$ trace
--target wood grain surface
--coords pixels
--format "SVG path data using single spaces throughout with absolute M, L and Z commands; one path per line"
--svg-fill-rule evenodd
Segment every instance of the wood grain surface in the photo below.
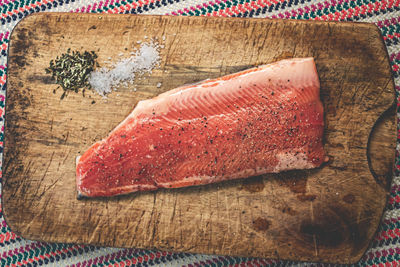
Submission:
M 5 138 L 3 204 L 6 221 L 14 232 L 26 238 L 54 242 L 68 242 L 123 247 L 154 248 L 167 250 L 239 256 L 248 256 L 324 262 L 348 263 L 357 261 L 366 250 L 378 226 L 383 212 L 392 175 L 396 137 L 394 107 L 394 86 L 387 54 L 378 29 L 372 24 L 255 19 L 82 14 L 42 13 L 30 16 L 20 22 L 12 33 L 9 51 Z M 305 171 L 295 171 L 196 187 L 131 194 L 123 197 L 77 200 L 75 181 L 75 158 L 82 153 L 94 142 L 103 138 L 129 114 L 139 100 L 150 98 L 180 85 L 220 76 L 286 58 L 311 56 L 315 58 L 321 82 L 321 97 L 325 110 L 325 148 L 331 160 L 321 168 Z M 100 65 L 106 66 L 110 56 L 114 60 L 129 56 L 138 43 L 156 37 L 164 48 L 160 50 L 162 59 L 159 68 L 128 86 L 122 85 L 105 100 L 91 91 L 83 95 L 72 93 L 60 101 L 62 90 L 52 91 L 57 87 L 44 71 L 50 60 L 70 49 L 96 51 Z

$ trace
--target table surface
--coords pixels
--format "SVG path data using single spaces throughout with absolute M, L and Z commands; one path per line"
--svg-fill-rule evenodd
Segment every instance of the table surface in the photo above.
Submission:
M 11 32 L 19 20 L 34 12 L 61 12 L 65 11 L 82 12 L 183 15 L 194 16 L 198 15 L 219 16 L 285 18 L 296 19 L 334 20 L 372 22 L 376 24 L 381 31 L 388 50 L 395 79 L 395 85 L 399 84 L 399 75 L 400 47 L 398 43 L 400 36 L 400 1 L 372 1 L 368 0 L 348 1 L 308 1 L 302 0 L 276 1 L 261 0 L 253 1 L 249 0 L 245 1 L 218 0 L 214 1 L 184 1 L 180 0 L 158 1 L 103 1 L 42 0 L 38 1 L 20 0 L 0 0 L 1 23 L 0 38 L 0 121 L 1 125 L 0 142 L 2 152 L 4 111 L 7 67 L 7 50 Z M 175 253 L 134 249 L 105 248 L 80 245 L 47 243 L 25 240 L 12 233 L 0 213 L 1 228 L 0 239 L 0 260 L 2 266 L 31 266 L 42 265 L 65 266 L 128 266 L 132 265 L 141 266 L 220 266 L 240 264 L 247 266 L 262 266 L 283 264 L 279 261 L 264 259 L 240 258 L 181 253 Z M 391 191 L 382 223 L 370 248 L 359 264 L 365 266 L 400 262 L 400 167 L 396 169 Z M 396 85 L 396 95 L 400 88 Z M 291 266 L 298 263 L 290 262 Z M 399 162 L 396 158 L 396 167 Z

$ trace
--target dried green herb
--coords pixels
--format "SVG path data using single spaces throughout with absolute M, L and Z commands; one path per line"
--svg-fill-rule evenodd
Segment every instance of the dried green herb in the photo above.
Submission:
M 91 72 L 94 70 L 95 65 L 98 66 L 98 63 L 96 62 L 97 56 L 94 51 L 88 52 L 86 51 L 82 53 L 78 51 L 71 52 L 71 49 L 68 49 L 67 52 L 54 60 L 51 60 L 47 69 L 46 67 L 46 73 L 51 73 L 52 77 L 55 81 L 64 91 L 61 97 L 62 100 L 69 91 L 73 91 L 78 92 L 82 88 L 83 95 L 86 88 L 91 88 L 88 80 Z

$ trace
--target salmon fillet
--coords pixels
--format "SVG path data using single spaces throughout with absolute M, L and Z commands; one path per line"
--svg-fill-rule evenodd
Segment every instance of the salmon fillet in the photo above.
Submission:
M 307 169 L 319 167 L 326 159 L 322 141 L 324 127 L 323 116 L 323 107 L 319 97 L 320 86 L 315 64 L 313 58 L 300 58 L 281 61 L 192 85 L 176 88 L 149 100 L 140 101 L 130 115 L 122 122 L 104 139 L 91 146 L 82 156 L 77 158 L 76 177 L 78 195 L 90 197 L 119 195 L 139 191 L 155 190 L 159 188 L 174 188 L 207 184 L 268 173 L 275 173 L 296 169 Z

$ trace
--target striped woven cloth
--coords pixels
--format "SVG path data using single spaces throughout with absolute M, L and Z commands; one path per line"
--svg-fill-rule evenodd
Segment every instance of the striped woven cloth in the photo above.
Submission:
M 400 43 L 400 0 L 286 0 L 123 0 L 0 0 L 0 128 L 0 153 L 2 152 L 3 138 L 4 104 L 5 98 L 7 71 L 7 50 L 11 31 L 18 21 L 31 13 L 47 11 L 58 12 L 64 11 L 102 13 L 159 14 L 201 16 L 260 17 L 321 20 L 336 20 L 374 22 L 382 32 L 388 50 L 396 84 L 396 92 L 398 100 L 400 88 Z M 25 240 L 11 232 L 4 219 L 0 208 L 0 266 L 35 266 L 39 265 L 54 266 L 211 266 L 262 266 L 305 265 L 299 263 L 278 261 L 263 259 L 239 258 L 180 253 L 174 253 L 134 249 L 103 248 L 91 246 L 47 243 Z M 370 249 L 358 264 L 362 266 L 395 266 L 400 265 L 400 162 L 398 157 L 396 164 L 396 172 L 383 221 Z

